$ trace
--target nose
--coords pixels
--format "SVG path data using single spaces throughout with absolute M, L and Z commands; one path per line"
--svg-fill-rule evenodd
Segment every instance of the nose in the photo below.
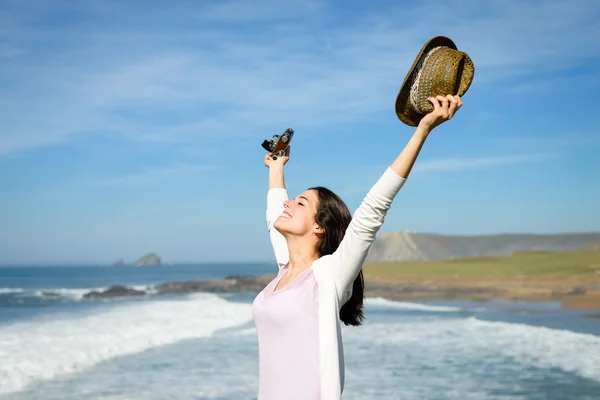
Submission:
M 291 206 L 291 200 L 285 200 L 283 204 L 284 204 L 284 208 L 290 208 Z

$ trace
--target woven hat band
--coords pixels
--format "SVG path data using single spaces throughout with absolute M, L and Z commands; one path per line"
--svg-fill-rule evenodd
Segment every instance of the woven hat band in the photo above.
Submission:
M 420 107 L 419 102 L 419 89 L 422 75 L 423 71 L 423 67 L 431 56 L 435 51 L 441 48 L 441 45 L 430 50 L 426 56 L 420 60 L 416 67 L 416 69 L 418 72 L 411 85 L 410 94 L 410 102 L 412 106 L 417 112 L 422 113 L 426 112 Z

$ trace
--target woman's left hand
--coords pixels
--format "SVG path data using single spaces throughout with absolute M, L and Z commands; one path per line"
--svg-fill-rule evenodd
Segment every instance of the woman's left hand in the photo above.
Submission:
M 423 117 L 419 123 L 419 127 L 426 129 L 429 132 L 439 125 L 453 117 L 457 111 L 462 106 L 462 102 L 459 96 L 446 95 L 448 96 L 439 96 L 428 98 L 434 107 L 433 111 Z

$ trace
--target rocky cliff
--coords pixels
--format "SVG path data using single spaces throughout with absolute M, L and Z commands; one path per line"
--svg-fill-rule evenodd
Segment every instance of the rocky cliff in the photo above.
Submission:
M 564 234 L 550 234 L 546 235 L 526 234 L 508 234 L 464 236 L 414 233 L 410 232 L 395 232 L 378 235 L 370 250 L 366 262 L 432 260 L 441 259 L 507 255 L 520 251 L 568 251 L 596 245 L 600 242 L 600 233 Z

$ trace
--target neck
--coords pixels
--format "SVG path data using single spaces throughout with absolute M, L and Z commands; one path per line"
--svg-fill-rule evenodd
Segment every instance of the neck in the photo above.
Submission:
M 303 237 L 295 238 L 290 236 L 287 240 L 289 254 L 290 258 L 288 268 L 290 274 L 296 273 L 300 273 L 311 267 L 312 263 L 320 257 L 315 247 L 315 243 L 308 241 Z

